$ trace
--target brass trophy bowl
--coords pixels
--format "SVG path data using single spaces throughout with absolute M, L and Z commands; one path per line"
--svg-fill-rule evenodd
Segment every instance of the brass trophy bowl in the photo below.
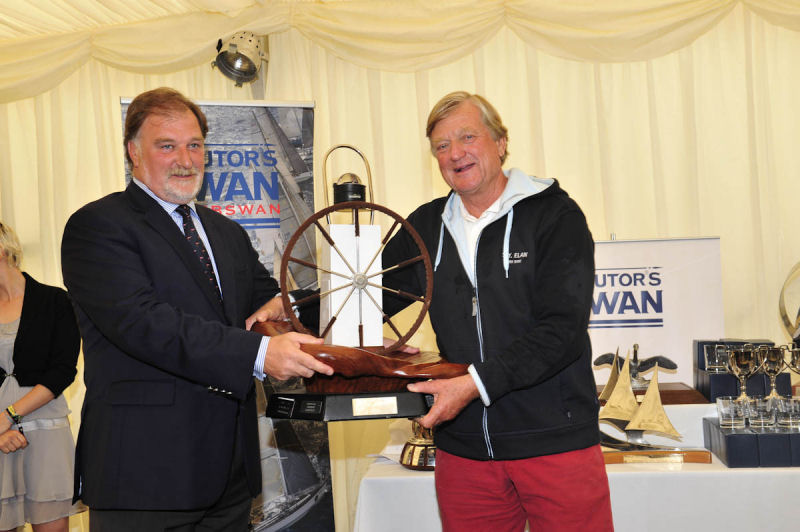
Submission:
M 770 379 L 770 393 L 765 397 L 768 399 L 777 399 L 781 396 L 777 393 L 776 383 L 777 376 L 783 371 L 785 364 L 785 346 L 770 346 L 762 345 L 757 350 L 757 356 L 759 365 L 764 374 Z
M 749 399 L 746 393 L 746 379 L 758 372 L 761 367 L 759 363 L 758 348 L 749 343 L 741 346 L 731 347 L 728 351 L 728 368 L 729 372 L 738 378 L 740 391 L 736 401 L 748 401 Z
M 405 444 L 401 453 L 400 462 L 404 467 L 415 470 L 424 470 L 429 471 L 435 469 L 435 454 L 436 448 L 433 439 L 433 431 L 422 426 L 416 420 L 412 420 L 412 429 L 413 435 Z

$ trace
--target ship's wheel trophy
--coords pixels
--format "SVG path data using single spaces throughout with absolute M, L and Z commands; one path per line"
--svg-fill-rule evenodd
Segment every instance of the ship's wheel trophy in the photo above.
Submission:
M 432 403 L 432 397 L 407 391 L 405 385 L 416 380 L 453 377 L 466 374 L 466 365 L 449 363 L 433 352 L 405 353 L 400 350 L 421 325 L 430 304 L 433 276 L 430 257 L 420 236 L 408 222 L 387 208 L 372 202 L 372 181 L 368 161 L 355 146 L 343 144 L 332 147 L 323 158 L 323 170 L 325 207 L 304 221 L 288 240 L 282 255 L 280 269 L 281 298 L 288 322 L 267 322 L 254 326 L 254 330 L 270 335 L 295 330 L 325 338 L 324 345 L 304 344 L 301 349 L 334 368 L 333 376 L 318 375 L 306 380 L 304 393 L 276 393 L 269 397 L 266 415 L 273 417 L 332 421 L 383 418 L 417 417 L 425 414 Z M 361 159 L 366 169 L 370 202 L 365 201 L 367 188 L 355 173 L 344 173 L 333 186 L 334 202 L 329 205 L 326 167 L 329 156 L 337 149 L 353 150 Z M 401 228 L 410 235 L 415 247 L 408 258 L 397 264 L 382 264 L 382 251 L 389 241 Z M 421 293 L 410 293 L 383 286 L 381 278 L 408 269 L 424 280 Z M 410 301 L 411 325 L 405 328 L 382 310 L 383 294 Z M 428 433 L 415 426 L 415 435 L 420 441 L 415 451 L 409 452 L 408 467 L 428 469 L 427 456 L 433 454 L 425 446 L 434 447 Z M 319 325 L 303 323 L 298 316 L 310 308 L 319 308 Z

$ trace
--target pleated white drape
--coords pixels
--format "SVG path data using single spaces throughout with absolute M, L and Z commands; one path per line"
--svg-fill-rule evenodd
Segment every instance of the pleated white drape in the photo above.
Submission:
M 595 239 L 622 239 L 721 236 L 725 335 L 786 341 L 777 316 L 777 297 L 785 275 L 800 256 L 800 234 L 793 229 L 800 195 L 800 68 L 800 3 L 786 0 L 586 1 L 464 1 L 201 2 L 189 0 L 105 3 L 70 1 L 69 6 L 84 6 L 84 17 L 71 19 L 43 0 L 43 14 L 0 5 L 0 218 L 17 229 L 25 249 L 24 269 L 45 282 L 60 284 L 60 239 L 66 219 L 78 206 L 123 187 L 123 157 L 118 100 L 156 86 L 169 85 L 198 100 L 314 100 L 317 197 L 321 208 L 321 157 L 332 144 L 350 143 L 363 150 L 371 162 L 377 202 L 405 215 L 422 202 L 447 192 L 424 139 L 424 124 L 430 107 L 448 91 L 462 89 L 483 94 L 496 105 L 510 131 L 509 165 L 543 177 L 556 177 L 583 208 Z M 386 421 L 330 424 L 337 528 L 349 530 L 360 475 L 386 439 Z M 216 39 L 241 29 L 269 32 L 270 63 L 266 84 L 239 88 L 209 67 Z M 360 170 L 360 163 L 346 157 L 330 162 L 329 175 Z M 67 390 L 76 422 L 83 391 L 80 382 Z M 425 348 L 435 346 L 427 329 L 416 338 Z M 37 13 L 48 23 L 34 27 Z

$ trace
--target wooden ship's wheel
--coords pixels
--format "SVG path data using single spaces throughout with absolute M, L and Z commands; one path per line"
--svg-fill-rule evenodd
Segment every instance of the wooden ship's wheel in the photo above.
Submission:
M 328 206 L 314 214 L 301 224 L 286 245 L 281 262 L 280 275 L 281 296 L 285 312 L 296 330 L 310 334 L 318 333 L 309 329 L 297 318 L 295 310 L 306 305 L 319 303 L 334 292 L 340 291 L 345 294 L 344 299 L 319 328 L 318 335 L 324 338 L 341 315 L 347 302 L 354 298 L 358 303 L 358 346 L 380 354 L 393 352 L 407 342 L 423 322 L 431 301 L 433 272 L 430 257 L 420 236 L 410 223 L 386 207 L 362 201 L 349 201 Z M 367 305 L 382 310 L 382 301 L 375 296 L 376 288 L 379 293 L 390 293 L 397 297 L 419 305 L 415 307 L 416 317 L 410 327 L 402 327 L 394 323 L 391 317 L 381 311 L 383 320 L 393 334 L 391 345 L 365 346 L 363 331 L 363 310 Z M 367 215 L 372 222 L 377 217 L 382 218 L 381 231 L 386 224 L 390 227 L 381 235 L 379 249 L 363 263 L 359 263 L 358 258 L 348 257 L 340 250 L 324 223 L 335 212 L 351 213 L 353 237 L 358 249 L 362 233 L 363 220 Z M 311 295 L 293 301 L 288 288 L 293 285 L 292 279 L 304 274 L 296 270 L 305 268 L 342 280 L 335 288 L 317 291 Z M 410 258 L 397 264 L 383 265 L 377 271 L 374 267 L 387 243 L 401 227 L 409 233 L 417 248 Z M 376 282 L 382 275 L 396 271 L 420 266 L 424 271 L 424 290 L 418 294 L 392 289 Z M 309 260 L 293 254 L 300 239 L 329 246 L 331 254 L 338 255 L 345 267 L 344 271 L 332 271 L 323 266 L 318 258 Z

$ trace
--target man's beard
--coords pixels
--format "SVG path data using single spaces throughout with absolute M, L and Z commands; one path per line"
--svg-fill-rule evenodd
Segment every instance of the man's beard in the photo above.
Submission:
M 165 191 L 171 202 L 178 204 L 185 204 L 195 199 L 202 186 L 203 181 L 202 177 L 203 173 L 193 167 L 192 172 L 194 175 L 194 185 L 191 190 L 187 192 L 185 188 L 186 183 L 181 181 L 176 182 L 171 179 L 173 175 L 181 175 L 181 174 L 173 172 L 167 180 L 165 187 Z M 190 175 L 188 173 L 183 175 Z

